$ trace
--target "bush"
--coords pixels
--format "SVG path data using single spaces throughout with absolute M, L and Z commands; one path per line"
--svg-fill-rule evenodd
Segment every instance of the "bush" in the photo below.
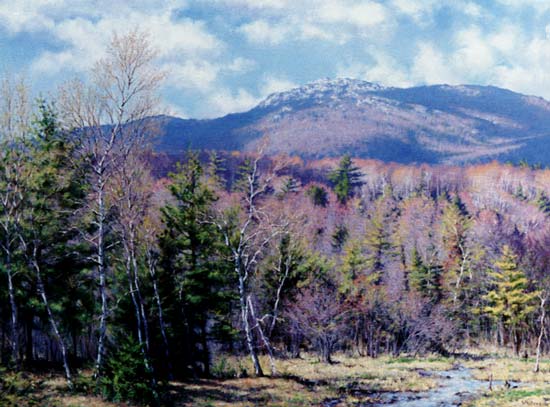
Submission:
M 10 406 L 17 407 L 15 406 L 25 405 L 25 402 L 31 401 L 34 391 L 39 384 L 35 383 L 24 375 L 23 373 L 10 372 L 3 368 L 0 368 L 0 406 Z
M 140 345 L 130 339 L 123 343 L 119 347 L 106 362 L 106 366 L 101 379 L 100 386 L 103 395 L 109 400 L 116 402 L 129 401 L 144 405 L 159 405 L 160 403 L 157 386 L 155 383 L 152 371 L 146 366 Z

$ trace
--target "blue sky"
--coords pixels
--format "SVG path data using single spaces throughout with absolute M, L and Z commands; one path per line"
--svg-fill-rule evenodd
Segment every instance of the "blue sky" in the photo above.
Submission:
M 150 32 L 153 44 L 159 49 L 159 66 L 170 73 L 161 92 L 167 112 L 184 117 L 214 117 L 251 108 L 270 93 L 284 90 L 322 78 L 353 77 L 392 86 L 408 86 L 437 83 L 494 85 L 550 99 L 550 0 L 490 0 L 480 1 L 433 0 L 187 0 L 126 2 L 118 0 L 0 0 L 0 70 L 24 74 L 38 92 L 53 92 L 65 80 L 75 75 L 83 75 L 101 55 L 113 31 L 122 33 L 136 27 Z

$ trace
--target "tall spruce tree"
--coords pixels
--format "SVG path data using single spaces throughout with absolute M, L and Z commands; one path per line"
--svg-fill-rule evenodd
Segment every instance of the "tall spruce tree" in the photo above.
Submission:
M 346 154 L 342 158 L 337 168 L 329 174 L 329 179 L 332 183 L 338 200 L 341 204 L 345 204 L 353 194 L 353 188 L 361 184 L 361 174 L 358 167 L 354 166 L 350 156 Z
M 41 100 L 38 105 L 38 115 L 35 125 L 34 137 L 27 139 L 27 149 L 30 160 L 27 164 L 29 168 L 25 182 L 27 198 L 25 202 L 21 225 L 18 231 L 22 251 L 29 269 L 33 273 L 38 296 L 47 322 L 59 347 L 67 381 L 71 386 L 71 374 L 68 363 L 68 353 L 61 316 L 58 312 L 67 292 L 66 285 L 72 274 L 79 272 L 73 268 L 61 268 L 58 266 L 73 255 L 72 241 L 76 236 L 71 224 L 71 215 L 77 208 L 77 203 L 81 200 L 83 184 L 69 163 L 74 147 L 68 135 L 60 131 L 54 107 Z
M 220 261 L 220 252 L 221 248 L 218 229 L 208 221 L 212 205 L 216 200 L 216 195 L 205 181 L 203 170 L 197 154 L 190 152 L 186 163 L 178 166 L 177 172 L 171 175 L 172 183 L 169 188 L 175 203 L 162 208 L 163 218 L 166 228 L 161 244 L 163 255 L 162 261 L 165 271 L 171 274 L 172 281 L 176 282 L 171 298 L 178 298 L 179 304 L 172 304 L 172 311 L 177 310 L 182 312 L 181 318 L 185 324 L 178 329 L 184 337 L 182 357 L 195 359 L 188 362 L 194 366 L 197 374 L 210 375 L 209 327 L 223 308 L 225 292 L 223 289 L 224 275 L 223 271 L 224 263 Z M 178 319 L 176 315 L 172 315 L 174 321 Z
M 519 355 L 521 345 L 525 331 L 528 316 L 532 314 L 536 308 L 537 292 L 530 292 L 528 289 L 528 280 L 524 272 L 519 267 L 517 261 L 518 257 L 509 246 L 505 245 L 502 249 L 502 254 L 500 259 L 494 263 L 495 269 L 489 274 L 492 279 L 493 288 L 486 296 L 489 305 L 485 307 L 485 312 L 490 315 L 498 325 L 501 337 L 504 343 L 508 343 L 508 338 L 512 339 L 516 354 Z

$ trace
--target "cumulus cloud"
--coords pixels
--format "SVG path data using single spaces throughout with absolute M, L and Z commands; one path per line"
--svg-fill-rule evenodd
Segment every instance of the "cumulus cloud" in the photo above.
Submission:
M 386 21 L 387 17 L 387 12 L 384 6 L 379 3 L 367 1 L 363 1 L 354 3 L 336 2 L 330 2 L 326 1 L 318 9 L 317 16 L 321 21 L 331 23 L 339 23 L 348 24 L 362 28 L 375 26 Z
M 418 48 L 418 52 L 415 56 L 411 70 L 411 76 L 415 82 L 432 84 L 436 83 L 441 84 L 455 84 L 460 83 L 460 79 L 457 78 L 449 64 L 448 60 L 443 53 L 430 43 L 421 43 Z
M 286 39 L 287 35 L 291 32 L 288 26 L 273 24 L 265 20 L 261 19 L 242 25 L 239 29 L 246 37 L 249 42 L 261 44 L 268 44 L 272 45 L 281 43 Z
M 287 79 L 269 76 L 269 77 L 265 78 L 260 88 L 260 97 L 264 98 L 274 93 L 286 91 L 290 90 L 299 86 L 297 84 Z
M 208 97 L 208 103 L 209 109 L 206 115 L 210 117 L 216 117 L 225 115 L 229 113 L 242 112 L 250 109 L 259 103 L 260 99 L 254 96 L 248 91 L 240 87 L 237 91 L 233 92 L 227 89 L 222 89 Z
M 409 72 L 406 71 L 397 60 L 383 51 L 379 50 L 374 50 L 370 52 L 375 62 L 370 64 L 354 63 L 347 65 L 342 65 L 338 67 L 337 75 L 340 77 L 345 77 L 361 79 L 371 82 L 379 83 L 386 86 L 406 87 L 413 85 Z
M 72 73 L 86 72 L 102 54 L 113 32 L 123 33 L 137 26 L 151 33 L 151 41 L 159 50 L 159 68 L 170 71 L 165 91 L 172 99 L 181 101 L 184 113 L 210 116 L 250 108 L 270 93 L 287 90 L 298 85 L 293 78 L 319 79 L 312 75 L 355 77 L 392 86 L 443 83 L 469 83 L 492 84 L 522 92 L 540 94 L 550 97 L 550 56 L 549 22 L 543 13 L 550 10 L 548 0 L 469 0 L 462 2 L 447 0 L 214 0 L 207 2 L 200 0 L 145 0 L 138 2 L 114 2 L 110 0 L 22 0 L 14 1 L 0 0 L 0 31 L 9 38 L 38 37 L 43 41 L 31 51 L 34 59 L 29 64 L 35 77 L 60 80 Z M 530 8 L 530 13 L 517 13 L 521 8 Z M 445 20 L 437 20 L 444 9 Z M 298 49 L 300 53 L 300 64 L 295 56 Z M 442 22 L 452 28 L 443 30 Z
M 298 0 L 293 2 L 285 2 L 277 3 L 277 7 L 272 7 L 263 14 L 252 13 L 250 20 L 239 27 L 239 31 L 244 35 L 249 42 L 268 45 L 277 45 L 287 41 L 301 41 L 318 40 L 334 42 L 342 44 L 348 41 L 358 34 L 362 35 L 368 31 L 377 29 L 376 34 L 379 39 L 386 30 L 379 29 L 383 26 L 388 27 L 392 21 L 390 13 L 382 3 L 377 1 L 353 0 Z M 224 3 L 230 2 L 249 3 L 245 0 L 225 0 Z

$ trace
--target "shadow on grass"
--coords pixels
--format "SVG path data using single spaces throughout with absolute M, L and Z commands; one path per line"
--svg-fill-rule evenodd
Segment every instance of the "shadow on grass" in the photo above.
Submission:
M 200 400 L 202 402 L 224 402 L 228 403 L 235 402 L 246 402 L 255 405 L 266 405 L 265 403 L 271 400 L 271 396 L 264 392 L 270 388 L 266 385 L 254 385 L 246 388 L 242 388 L 229 384 L 229 380 L 198 380 L 185 382 L 182 386 L 171 386 L 170 391 L 171 395 L 176 399 L 184 403 L 195 403 Z

